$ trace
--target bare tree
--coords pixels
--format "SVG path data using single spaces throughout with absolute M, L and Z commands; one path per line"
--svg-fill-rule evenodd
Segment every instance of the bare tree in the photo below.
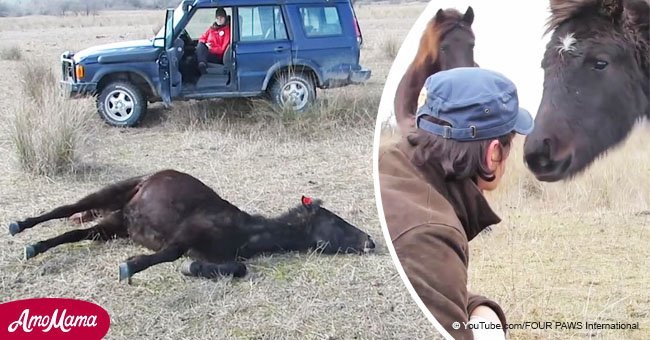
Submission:
M 81 0 L 83 6 L 81 7 L 85 10 L 85 15 L 88 16 L 93 15 L 93 16 L 98 14 L 101 4 L 101 0 Z
M 0 2 L 0 17 L 5 17 L 10 15 L 11 13 L 11 9 L 9 5 L 3 2 Z

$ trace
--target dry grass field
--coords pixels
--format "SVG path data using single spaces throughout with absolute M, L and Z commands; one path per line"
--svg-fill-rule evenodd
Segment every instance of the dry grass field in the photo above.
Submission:
M 0 116 L 2 123 L 0 138 L 0 222 L 2 226 L 76 199 L 114 180 L 167 168 L 190 172 L 214 188 L 218 193 L 246 211 L 273 216 L 297 204 L 302 194 L 324 199 L 325 205 L 372 235 L 379 244 L 377 253 L 365 256 L 303 254 L 293 253 L 259 258 L 249 262 L 250 275 L 242 279 L 205 280 L 185 278 L 177 270 L 182 260 L 157 266 L 135 275 L 132 286 L 117 283 L 117 265 L 127 257 L 149 251 L 126 240 L 103 243 L 87 242 L 58 247 L 27 261 L 22 260 L 23 246 L 63 233 L 72 227 L 63 221 L 51 221 L 11 238 L 6 231 L 0 232 L 0 302 L 31 297 L 74 297 L 95 302 L 107 309 L 113 321 L 106 339 L 418 339 L 435 337 L 434 331 L 404 289 L 386 249 L 377 216 L 372 179 L 372 145 L 377 104 L 392 57 L 385 51 L 405 35 L 422 5 L 402 5 L 396 17 L 397 5 L 362 5 L 357 11 L 365 40 L 361 63 L 374 71 L 368 85 L 320 92 L 321 102 L 316 109 L 321 115 L 302 117 L 277 116 L 262 101 L 222 101 L 180 103 L 168 111 L 155 104 L 141 127 L 134 129 L 109 128 L 100 121 L 90 100 L 63 101 L 52 93 L 47 71 L 39 78 L 28 80 L 26 68 L 45 66 L 57 71 L 59 53 L 104 43 L 148 37 L 163 22 L 164 12 L 107 12 L 95 17 L 32 17 L 0 19 Z M 38 167 L 25 171 L 13 142 L 30 143 L 46 155 L 58 155 L 69 161 L 50 168 Z M 53 165 L 51 157 L 34 157 L 30 164 Z M 25 94 L 40 87 L 44 90 L 33 99 Z M 85 119 L 66 122 L 72 114 Z
M 538 329 L 510 330 L 510 339 L 650 339 L 650 293 L 648 289 L 650 258 L 650 148 L 646 140 L 650 130 L 646 124 L 639 126 L 627 142 L 600 160 L 584 174 L 568 182 L 550 184 L 537 182 L 524 165 L 522 156 L 523 138 L 518 136 L 509 158 L 505 177 L 497 191 L 488 193 L 489 202 L 504 221 L 470 242 L 469 290 L 493 298 L 502 305 L 511 324 L 521 324 L 525 322 L 554 322 L 551 329 Z M 639 330 L 587 330 L 584 322 L 610 323 L 639 323 Z M 583 322 L 581 330 L 568 330 L 555 327 L 555 322 Z M 399 137 L 386 128 L 382 136 L 382 145 L 396 141 Z

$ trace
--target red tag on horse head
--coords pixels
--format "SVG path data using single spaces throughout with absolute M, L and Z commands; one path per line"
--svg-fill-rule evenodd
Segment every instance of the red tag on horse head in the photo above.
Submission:
M 302 204 L 306 206 L 307 206 L 311 205 L 313 201 L 312 202 L 312 198 L 304 196 L 302 196 Z

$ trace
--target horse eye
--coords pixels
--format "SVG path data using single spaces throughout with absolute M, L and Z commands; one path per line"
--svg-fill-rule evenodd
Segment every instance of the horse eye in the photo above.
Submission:
M 606 61 L 601 60 L 597 60 L 594 64 L 594 69 L 598 70 L 602 70 L 606 68 L 608 66 L 608 62 Z
M 447 52 L 448 48 L 447 46 L 443 46 L 440 48 L 441 52 Z

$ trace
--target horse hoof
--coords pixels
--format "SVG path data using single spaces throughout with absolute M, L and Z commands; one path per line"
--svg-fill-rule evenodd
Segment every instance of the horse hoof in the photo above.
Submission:
M 130 279 L 130 274 L 129 270 L 128 265 L 127 263 L 123 263 L 119 264 L 119 282 L 121 282 L 127 279 Z
M 181 265 L 180 269 L 181 273 L 187 276 L 193 276 L 195 275 L 193 271 L 192 270 L 192 265 L 196 262 L 192 260 L 188 260 L 184 262 Z
M 21 232 L 22 231 L 18 223 L 16 222 L 12 222 L 9 226 L 9 232 L 11 236 L 13 236 Z
M 35 247 L 33 245 L 29 245 L 24 247 L 24 259 L 27 260 L 36 256 L 37 254 Z

